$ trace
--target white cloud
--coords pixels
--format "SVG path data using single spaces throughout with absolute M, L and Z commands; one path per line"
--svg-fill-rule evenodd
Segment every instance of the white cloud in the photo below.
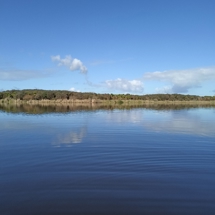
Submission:
M 69 55 L 68 54 L 65 58 L 61 58 L 60 55 L 55 55 L 57 56 L 51 56 L 52 61 L 57 62 L 58 62 L 58 66 L 63 66 L 68 67 L 71 71 L 75 71 L 78 70 L 82 73 L 87 73 L 87 69 L 79 59 L 75 58 L 73 58 Z
M 117 78 L 119 79 L 113 80 L 106 80 L 105 83 L 105 87 L 110 88 L 108 89 L 116 90 L 124 92 L 132 92 L 139 93 L 143 92 L 143 85 L 142 81 L 138 80 L 128 80 Z
M 39 78 L 43 77 L 48 75 L 48 72 L 44 72 L 31 70 L 26 70 L 12 69 L 10 70 L 0 69 L 0 80 L 9 81 L 19 81 L 32 79 Z
M 168 94 L 172 93 L 172 86 L 166 86 L 159 88 L 155 88 L 155 92 L 158 93 L 165 94 L 170 93 Z
M 80 90 L 78 90 L 73 87 L 69 89 L 69 91 L 78 92 L 80 92 Z
M 172 86 L 169 90 L 173 92 L 182 92 L 180 93 L 186 92 L 191 88 L 201 87 L 202 82 L 208 81 L 211 80 L 215 80 L 215 67 L 210 67 L 212 68 L 199 68 L 195 69 L 179 70 L 167 71 L 159 72 L 161 71 L 151 72 L 145 73 L 143 77 L 145 81 L 146 80 L 152 80 L 168 82 L 172 84 Z

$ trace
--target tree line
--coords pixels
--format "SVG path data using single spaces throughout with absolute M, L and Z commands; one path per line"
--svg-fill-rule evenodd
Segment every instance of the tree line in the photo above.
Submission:
M 78 92 L 62 90 L 50 90 L 30 89 L 26 89 L 24 90 L 13 90 L 1 91 L 0 94 L 0 99 L 7 99 L 24 100 L 28 101 L 29 100 L 56 100 L 60 99 L 67 100 L 72 100 L 76 99 L 81 100 L 89 99 L 108 100 L 106 101 L 113 100 L 141 100 L 164 101 L 215 101 L 215 96 L 199 96 L 195 95 L 173 94 L 147 94 L 143 95 L 123 94 L 101 94 L 90 92 Z

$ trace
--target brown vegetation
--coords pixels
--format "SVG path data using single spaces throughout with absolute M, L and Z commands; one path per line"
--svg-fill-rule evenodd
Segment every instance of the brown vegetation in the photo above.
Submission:
M 171 94 L 159 94 L 143 95 L 121 94 L 100 94 L 89 92 L 84 93 L 68 91 L 56 90 L 47 90 L 29 89 L 24 90 L 12 90 L 4 91 L 0 92 L 0 99 L 1 103 L 5 102 L 9 102 L 24 103 L 22 102 L 31 103 L 116 103 L 120 104 L 125 103 L 138 103 L 140 104 L 150 102 L 172 102 L 211 102 L 215 103 L 215 96 L 199 96 L 193 95 Z

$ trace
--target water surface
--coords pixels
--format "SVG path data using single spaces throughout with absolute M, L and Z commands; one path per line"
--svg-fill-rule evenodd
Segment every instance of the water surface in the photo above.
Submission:
M 215 214 L 215 111 L 214 107 L 186 108 L 149 108 L 142 107 L 130 109 L 105 108 L 101 109 L 88 108 L 74 109 L 57 109 L 34 111 L 21 107 L 1 109 L 0 114 L 0 214 L 89 214 L 204 214 Z

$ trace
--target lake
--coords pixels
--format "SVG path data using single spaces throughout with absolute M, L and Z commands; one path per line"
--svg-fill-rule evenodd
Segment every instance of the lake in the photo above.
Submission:
M 0 106 L 0 215 L 59 214 L 79 214 L 83 215 L 96 214 L 154 214 L 158 215 L 163 214 L 193 214 L 197 215 L 204 214 L 215 214 L 215 107 L 179 107 L 175 106 L 122 108 L 112 107 L 103 108 L 81 107 L 77 108 L 63 107 L 46 107 L 32 106 L 8 107 Z

